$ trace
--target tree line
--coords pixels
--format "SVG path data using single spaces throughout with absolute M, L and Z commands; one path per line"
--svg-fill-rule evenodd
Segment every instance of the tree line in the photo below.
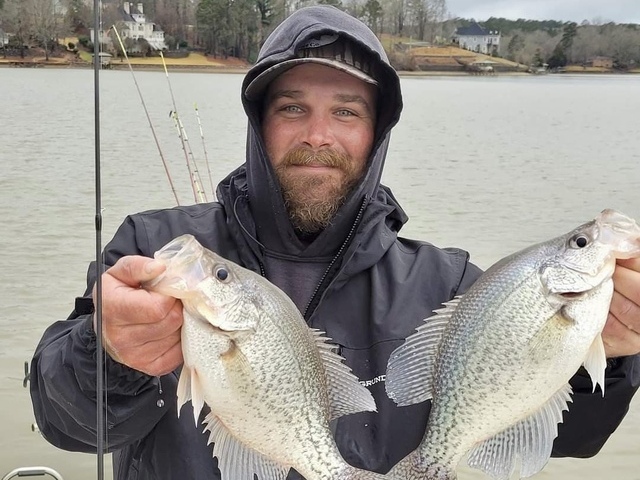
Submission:
M 436 44 L 449 43 L 456 28 L 470 25 L 474 19 L 455 18 L 448 12 L 446 0 L 139 0 L 131 3 L 143 5 L 144 13 L 164 30 L 166 42 L 170 49 L 185 48 L 199 49 L 218 57 L 234 56 L 251 62 L 256 59 L 260 46 L 271 31 L 290 14 L 301 7 L 317 4 L 330 4 L 342 9 L 365 23 L 379 36 L 389 35 L 400 41 L 420 41 Z M 580 23 L 554 21 L 514 20 L 493 17 L 479 24 L 490 30 L 496 30 L 502 33 L 500 56 L 525 64 L 547 63 L 551 66 L 562 66 L 568 64 L 582 64 L 597 56 L 611 57 L 618 68 L 625 68 L 640 65 L 640 24 L 618 24 L 597 19 Z M 56 39 L 71 35 L 87 35 L 93 21 L 92 0 L 0 0 L 0 29 L 12 33 L 14 44 L 34 43 L 45 47 L 53 45 Z M 102 0 L 102 20 L 105 28 L 121 20 L 122 0 Z
M 612 59 L 614 68 L 625 69 L 640 66 L 640 25 L 628 23 L 619 24 L 598 18 L 591 21 L 585 20 L 579 24 L 575 22 L 539 21 L 520 19 L 515 21 L 502 18 L 491 18 L 483 23 L 486 28 L 500 31 L 502 35 L 500 55 L 511 60 L 530 65 L 545 63 L 551 68 L 569 65 L 583 65 L 595 57 L 608 57 Z

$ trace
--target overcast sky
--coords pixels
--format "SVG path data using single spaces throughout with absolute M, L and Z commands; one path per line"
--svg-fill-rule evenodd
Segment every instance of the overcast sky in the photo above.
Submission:
M 596 19 L 621 23 L 640 23 L 640 0 L 447 0 L 447 5 L 450 13 L 455 17 L 474 18 L 478 20 L 485 20 L 491 16 L 508 18 L 513 19 L 522 18 L 538 20 L 550 19 L 555 20 L 580 22 L 586 19 L 590 21 Z

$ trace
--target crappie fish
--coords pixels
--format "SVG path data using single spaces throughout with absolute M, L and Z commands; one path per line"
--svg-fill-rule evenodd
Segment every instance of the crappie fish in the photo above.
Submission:
M 196 425 L 205 402 L 211 411 L 204 420 L 224 480 L 253 480 L 255 473 L 260 480 L 285 479 L 290 468 L 294 468 L 308 480 L 352 479 L 373 480 L 385 477 L 350 466 L 341 457 L 329 427 L 329 421 L 343 415 L 364 411 L 376 411 L 375 402 L 369 391 L 360 384 L 320 332 L 309 328 L 294 304 L 283 292 L 264 278 L 206 249 L 191 234 L 175 238 L 153 256 L 168 267 L 164 273 L 145 288 L 181 299 L 184 309 L 184 321 L 181 332 L 184 363 L 178 385 L 178 410 L 191 399 Z
M 631 218 L 612 210 L 605 210 L 593 220 L 565 235 L 520 251 L 498 262 L 484 273 L 465 295 L 448 303 L 406 340 L 390 357 L 386 380 L 387 393 L 398 405 L 409 405 L 432 399 L 432 407 L 424 437 L 418 448 L 395 466 L 386 476 L 395 480 L 455 480 L 457 463 L 470 451 L 467 463 L 496 479 L 509 479 L 520 461 L 520 478 L 534 475 L 547 464 L 563 411 L 568 409 L 572 391 L 568 382 L 582 364 L 591 377 L 595 389 L 598 383 L 604 396 L 604 373 L 606 361 L 601 332 L 606 321 L 613 292 L 612 276 L 617 258 L 640 257 L 640 228 Z

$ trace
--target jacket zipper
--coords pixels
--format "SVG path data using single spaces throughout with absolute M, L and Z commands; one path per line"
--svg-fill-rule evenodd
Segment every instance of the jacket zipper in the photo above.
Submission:
M 364 197 L 364 198 L 353 224 L 348 234 L 336 255 L 333 258 L 321 278 L 304 310 L 303 317 L 308 321 L 311 313 L 316 308 L 311 309 L 312 305 L 317 302 L 317 298 L 325 291 L 328 286 L 324 284 L 338 260 L 342 257 L 346 249 L 353 237 L 361 220 L 369 200 L 368 195 Z

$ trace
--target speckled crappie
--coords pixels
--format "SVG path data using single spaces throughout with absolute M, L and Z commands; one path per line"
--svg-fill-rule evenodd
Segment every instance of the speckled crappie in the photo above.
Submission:
M 430 318 L 391 355 L 386 378 L 387 393 L 401 406 L 432 399 L 432 409 L 421 445 L 387 474 L 393 480 L 454 479 L 457 464 L 469 452 L 468 464 L 497 479 L 509 479 L 519 461 L 521 478 L 531 476 L 547 465 L 563 410 L 568 410 L 572 392 L 568 381 L 583 364 L 595 387 L 598 383 L 604 395 L 604 373 L 606 362 L 601 333 L 607 318 L 613 291 L 612 276 L 617 258 L 640 257 L 640 228 L 631 218 L 612 210 L 605 210 L 593 220 L 562 236 L 526 249 L 505 258 L 487 270 L 465 295 L 450 302 Z
M 184 307 L 184 321 L 181 334 L 184 363 L 178 385 L 178 410 L 191 399 L 196 424 L 205 402 L 211 411 L 204 420 L 224 480 L 253 480 L 255 473 L 260 480 L 284 479 L 293 467 L 308 480 L 359 479 L 377 479 L 383 476 L 357 469 L 347 464 L 340 455 L 329 427 L 330 419 L 362 411 L 375 411 L 375 403 L 369 391 L 360 384 L 320 332 L 309 329 L 293 302 L 282 291 L 262 277 L 206 249 L 190 234 L 175 239 L 156 253 L 155 258 L 166 265 L 166 271 L 146 288 L 181 299 Z

